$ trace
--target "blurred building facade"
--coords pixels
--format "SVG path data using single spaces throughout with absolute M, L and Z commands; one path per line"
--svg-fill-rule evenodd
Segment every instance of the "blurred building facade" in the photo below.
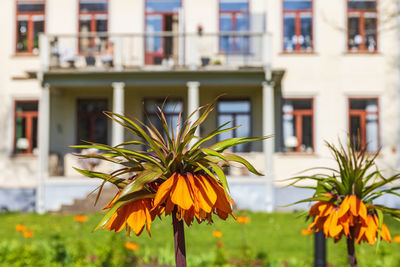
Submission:
M 34 205 L 38 211 L 56 210 L 62 205 L 84 196 L 98 185 L 99 181 L 80 177 L 71 167 L 76 166 L 105 171 L 113 167 L 103 163 L 78 160 L 72 153 L 93 153 L 93 151 L 74 151 L 67 146 L 87 140 L 115 145 L 132 138 L 130 134 L 104 117 L 101 112 L 107 110 L 155 121 L 155 108 L 168 96 L 166 111 L 168 119 L 174 123 L 180 110 L 186 115 L 223 93 L 216 110 L 200 131 L 200 136 L 226 121 L 242 126 L 221 138 L 275 134 L 274 139 L 237 148 L 234 152 L 247 157 L 266 176 L 257 178 L 239 168 L 228 170 L 232 193 L 241 208 L 271 211 L 280 205 L 295 201 L 298 194 L 282 187 L 286 184 L 279 181 L 307 168 L 332 164 L 323 141 L 345 140 L 347 131 L 354 137 L 359 135 L 358 145 L 373 152 L 383 148 L 379 163 L 383 169 L 393 170 L 398 167 L 399 155 L 399 55 L 398 3 L 394 0 L 346 0 L 334 1 L 312 0 L 93 0 L 3 0 L 0 4 L 2 42 L 0 48 L 3 70 L 0 75 L 0 121 L 2 125 L 0 132 L 0 188 L 9 195 L 1 204 L 10 209 L 28 209 Z M 21 194 L 28 198 L 29 207 L 18 205 Z

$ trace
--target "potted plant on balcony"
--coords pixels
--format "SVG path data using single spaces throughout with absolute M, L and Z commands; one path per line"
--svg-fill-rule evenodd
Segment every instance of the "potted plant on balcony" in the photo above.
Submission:
M 183 122 L 181 110 L 175 130 L 168 122 L 162 108 L 158 108 L 160 121 L 163 131 L 159 131 L 150 121 L 146 124 L 135 118 L 130 119 L 119 114 L 106 112 L 107 116 L 140 138 L 140 141 L 129 141 L 113 147 L 108 145 L 92 143 L 85 145 L 72 146 L 76 148 L 96 148 L 104 152 L 96 155 L 79 155 L 85 158 L 97 158 L 115 163 L 116 169 L 110 173 L 95 172 L 82 169 L 75 169 L 80 173 L 92 178 L 99 178 L 105 180 L 99 189 L 98 196 L 101 194 L 101 190 L 106 182 L 114 184 L 119 190 L 116 197 L 104 208 L 108 211 L 95 229 L 105 228 L 119 232 L 126 228 L 127 233 L 133 232 L 137 235 L 141 234 L 144 228 L 150 234 L 150 228 L 155 217 L 162 217 L 171 215 L 173 222 L 176 266 L 186 266 L 186 260 L 184 230 L 184 221 L 189 227 L 195 219 L 199 223 L 205 222 L 212 223 L 214 214 L 225 221 L 232 213 L 232 203 L 226 178 L 221 166 L 235 162 L 243 165 L 251 172 L 257 175 L 261 175 L 248 161 L 237 155 L 225 152 L 225 150 L 239 144 L 262 140 L 269 137 L 242 137 L 223 140 L 209 147 L 201 147 L 205 142 L 224 132 L 232 130 L 238 127 L 224 128 L 229 122 L 218 127 L 203 138 L 195 136 L 197 130 L 215 107 L 215 101 L 196 110 Z M 199 110 L 203 111 L 197 120 L 191 123 L 191 119 Z M 147 148 L 145 150 L 124 148 L 129 145 Z

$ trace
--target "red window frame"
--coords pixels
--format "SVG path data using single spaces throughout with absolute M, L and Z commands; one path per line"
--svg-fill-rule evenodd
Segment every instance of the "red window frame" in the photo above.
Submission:
M 352 53 L 377 53 L 378 49 L 378 38 L 379 40 L 378 33 L 377 29 L 378 27 L 378 16 L 377 12 L 378 0 L 375 0 L 375 8 L 374 10 L 362 9 L 349 9 L 349 0 L 347 0 L 347 32 L 347 52 Z M 364 26 L 365 13 L 375 13 L 376 17 L 375 33 L 376 37 L 376 43 L 375 50 L 373 51 L 369 51 L 365 46 L 365 30 Z M 351 14 L 359 14 L 360 21 L 359 22 L 359 29 L 358 29 L 362 38 L 362 41 L 357 51 L 351 50 L 349 47 L 349 19 Z
M 96 15 L 106 15 L 107 17 L 106 31 L 103 33 L 107 33 L 109 29 L 109 0 L 106 0 L 107 4 L 107 11 L 81 11 L 80 8 L 81 0 L 78 0 L 78 33 L 81 33 L 80 25 L 81 19 L 81 15 L 86 15 L 91 16 L 90 23 L 90 27 L 89 32 L 92 33 L 97 33 L 96 28 Z M 94 47 L 95 45 L 95 38 L 90 38 L 90 47 Z M 82 53 L 80 45 L 80 38 L 78 41 L 78 49 L 80 53 Z
M 95 124 L 96 118 L 98 118 L 106 115 L 103 114 L 98 112 L 85 112 L 79 111 L 79 103 L 81 102 L 100 101 L 104 101 L 106 106 L 108 106 L 108 100 L 105 98 L 78 98 L 76 104 L 76 114 L 77 118 L 76 127 L 76 135 L 77 133 L 76 139 L 78 144 L 82 144 L 82 140 L 80 140 L 80 128 L 78 122 L 79 118 L 85 117 L 89 117 L 90 122 L 89 129 L 89 140 L 83 140 L 86 141 L 97 142 L 95 136 L 96 138 L 95 129 Z M 105 138 L 108 142 L 108 128 L 106 131 Z
M 164 47 L 164 41 L 165 37 L 161 37 L 161 45 L 162 51 L 160 52 L 147 52 L 146 42 L 146 38 L 143 38 L 144 49 L 145 57 L 145 64 L 148 65 L 153 65 L 154 59 L 156 57 L 164 58 L 165 54 Z M 179 12 L 167 11 L 147 11 L 146 6 L 147 0 L 144 0 L 144 7 L 145 11 L 144 22 L 144 32 L 147 33 L 147 16 L 156 15 L 162 15 L 160 16 L 169 15 L 177 15 L 178 13 Z M 165 26 L 165 22 L 163 17 L 162 22 L 162 32 L 164 32 Z M 179 0 L 181 9 L 183 8 L 183 1 Z M 179 22 L 177 23 L 181 23 L 183 22 Z
M 307 100 L 311 101 L 311 109 L 299 109 L 297 110 L 293 109 L 293 111 L 289 112 L 283 112 L 283 115 L 293 115 L 296 119 L 296 123 L 295 128 L 296 130 L 295 135 L 297 139 L 297 146 L 295 150 L 296 151 L 292 151 L 289 153 L 308 153 L 301 150 L 302 141 L 303 133 L 302 122 L 303 116 L 311 116 L 311 122 L 312 126 L 311 128 L 312 138 L 311 143 L 312 141 L 312 154 L 315 150 L 314 145 L 315 134 L 314 127 L 314 99 L 312 98 L 285 98 L 282 100 L 287 101 L 295 101 L 300 100 L 302 101 Z
M 34 111 L 17 111 L 17 104 L 26 102 L 37 103 L 39 106 L 39 101 L 37 100 L 15 100 L 14 103 L 14 144 L 13 148 L 14 154 L 23 154 L 32 155 L 33 153 L 33 120 L 34 118 L 38 119 L 38 110 Z M 17 143 L 16 135 L 17 123 L 17 118 L 25 118 L 25 132 L 26 138 L 29 141 L 28 146 L 26 152 L 18 152 L 16 147 Z
M 377 135 L 378 141 L 378 147 L 382 146 L 381 145 L 380 140 L 380 132 L 379 105 L 379 99 L 377 98 L 349 98 L 348 101 L 348 131 L 350 135 L 351 133 L 350 134 L 351 126 L 351 116 L 359 116 L 360 118 L 360 125 L 361 123 L 360 132 L 360 145 L 361 145 L 360 149 L 361 149 L 365 148 L 367 144 L 366 135 L 366 119 L 367 115 L 372 114 L 377 115 L 378 131 L 378 137 Z M 351 109 L 351 101 L 354 100 L 364 100 L 366 101 L 371 100 L 375 100 L 377 104 L 377 111 L 375 112 L 369 112 L 365 110 L 357 109 Z M 375 151 L 368 151 L 371 152 L 377 152 Z
M 235 29 L 236 27 L 236 18 L 238 14 L 243 14 L 248 16 L 248 25 L 250 30 L 250 0 L 246 0 L 247 2 L 247 11 L 239 11 L 241 10 L 235 11 L 221 11 L 220 4 L 221 6 L 221 0 L 219 0 L 218 3 L 218 9 L 219 13 L 218 22 L 219 31 L 221 31 L 220 19 L 222 14 L 230 14 L 232 17 L 232 28 Z M 233 41 L 233 46 L 231 51 L 226 51 L 221 48 L 221 40 L 222 39 L 218 38 L 219 46 L 218 44 L 219 49 L 219 53 L 223 54 L 226 53 L 230 54 L 234 53 L 238 53 L 240 54 L 245 53 L 249 53 L 249 47 L 245 50 L 240 50 L 242 49 L 236 47 L 236 43 L 237 42 Z M 235 36 L 231 36 L 234 40 L 235 40 Z M 247 36 L 242 36 L 245 37 Z
M 292 10 L 285 10 L 284 5 L 285 0 L 282 0 L 282 26 L 283 24 L 282 33 L 282 51 L 285 53 L 313 53 L 314 51 L 314 0 L 311 0 L 311 8 L 310 10 L 306 9 Z M 311 51 L 301 50 L 301 46 L 299 42 L 297 42 L 294 50 L 290 51 L 286 50 L 285 47 L 284 41 L 285 35 L 285 15 L 288 14 L 294 14 L 295 16 L 295 35 L 300 37 L 301 33 L 301 15 L 304 14 L 309 14 L 307 13 L 311 13 L 311 32 L 312 36 L 311 43 Z
M 34 44 L 34 25 L 33 16 L 43 16 L 43 33 L 45 33 L 46 29 L 46 0 L 42 0 L 42 1 L 44 5 L 44 9 L 43 11 L 35 12 L 19 12 L 18 10 L 18 6 L 19 2 L 25 2 L 20 0 L 16 0 L 15 3 L 16 18 L 15 19 L 16 24 L 15 25 L 15 53 L 18 54 L 33 54 Z M 18 51 L 17 47 L 18 43 L 18 17 L 21 16 L 28 16 L 27 41 L 27 50 L 25 51 Z

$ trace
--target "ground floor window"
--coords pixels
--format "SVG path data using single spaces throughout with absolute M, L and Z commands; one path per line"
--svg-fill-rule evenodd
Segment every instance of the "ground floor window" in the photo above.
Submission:
M 38 144 L 37 140 L 38 134 L 38 101 L 34 100 L 32 101 L 15 101 L 14 118 L 15 116 L 14 133 L 14 152 L 17 154 L 32 154 L 36 153 Z
M 145 115 L 148 118 L 145 118 L 145 121 L 150 121 L 157 129 L 160 133 L 165 134 L 164 130 L 163 130 L 161 122 L 159 118 L 159 113 L 160 115 L 159 109 L 163 109 L 162 110 L 169 126 L 168 128 L 173 127 L 175 134 L 180 112 L 183 111 L 183 103 L 181 99 L 167 99 L 164 104 L 164 99 L 144 99 Z
M 77 143 L 83 143 L 83 141 L 87 141 L 105 144 L 107 144 L 108 134 L 108 118 L 102 112 L 108 110 L 107 99 L 78 99 L 77 104 Z
M 251 136 L 251 105 L 250 100 L 244 99 L 237 99 L 233 100 L 219 100 L 217 107 L 218 112 L 217 119 L 218 126 L 223 124 L 229 122 L 226 126 L 226 128 L 239 126 L 241 126 L 231 131 L 228 131 L 218 135 L 218 141 L 231 138 L 240 137 L 247 137 Z M 245 143 L 233 147 L 233 152 L 250 152 L 250 143 Z
M 349 132 L 352 143 L 356 146 L 357 150 L 362 150 L 360 149 L 366 148 L 368 152 L 376 152 L 379 148 L 379 118 L 378 99 L 374 98 L 369 99 L 349 99 Z
M 314 151 L 313 140 L 313 99 L 284 99 L 283 104 L 283 126 L 284 144 L 284 148 L 286 152 L 302 152 L 311 153 Z

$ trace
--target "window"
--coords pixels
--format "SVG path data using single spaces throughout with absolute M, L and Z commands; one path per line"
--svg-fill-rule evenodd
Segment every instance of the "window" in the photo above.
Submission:
M 14 144 L 14 152 L 17 154 L 31 154 L 35 153 L 37 149 L 38 125 L 38 101 L 15 101 L 15 123 L 14 127 L 15 131 Z
M 283 5 L 283 22 L 284 26 L 283 35 L 283 50 L 286 52 L 311 52 L 313 49 L 313 21 L 312 0 L 284 0 Z
M 351 140 L 355 146 L 357 150 L 359 150 L 366 147 L 368 152 L 376 152 L 379 148 L 379 120 L 378 101 L 375 97 L 375 99 L 349 99 L 349 132 Z
M 146 26 L 145 30 L 148 37 L 146 37 L 145 50 L 145 64 L 162 64 L 163 59 L 169 60 L 175 63 L 178 57 L 178 37 L 177 39 L 179 29 L 178 28 L 179 23 L 178 12 L 181 7 L 181 0 L 146 0 L 145 8 L 146 10 Z M 166 32 L 171 33 L 171 35 L 162 37 L 153 34 L 161 32 Z
M 81 144 L 83 140 L 84 141 L 89 141 L 99 143 L 107 144 L 108 139 L 107 128 L 107 118 L 102 112 L 108 110 L 107 99 L 79 99 L 77 102 L 77 142 Z
M 249 36 L 232 36 L 232 32 L 244 32 L 249 31 L 249 7 L 248 0 L 220 0 L 219 7 L 220 16 L 219 20 L 221 37 L 220 38 L 220 51 L 228 53 L 242 52 L 248 52 L 249 48 Z
M 299 152 L 312 153 L 314 149 L 313 144 L 313 99 L 285 99 L 283 103 L 283 123 L 284 145 L 286 152 Z
M 227 122 L 231 122 L 224 127 L 227 128 L 241 126 L 233 130 L 225 132 L 218 135 L 218 141 L 231 138 L 240 137 L 247 137 L 251 136 L 251 105 L 249 100 L 220 100 L 217 107 L 218 111 L 218 115 L 217 122 L 219 126 Z M 250 143 L 244 143 L 236 146 L 232 148 L 234 152 L 250 152 Z
M 175 132 L 176 127 L 178 122 L 179 114 L 183 109 L 183 105 L 182 100 L 178 99 L 168 99 L 165 103 L 163 108 L 163 112 L 170 128 L 172 126 Z M 159 112 L 158 108 L 161 108 L 165 100 L 159 99 L 145 99 L 144 103 L 145 107 L 145 111 L 146 115 L 148 119 L 157 129 L 160 133 L 165 134 L 161 124 L 159 117 Z
M 29 53 L 38 54 L 39 42 L 39 33 L 43 33 L 45 28 L 45 0 L 17 0 L 16 16 L 17 20 L 16 25 L 16 53 Z
M 103 33 L 107 32 L 108 26 L 108 0 L 80 0 L 79 7 L 79 31 L 81 34 L 90 33 Z M 104 36 L 99 37 L 93 36 L 95 37 L 81 37 L 79 40 L 79 48 L 81 52 L 89 52 L 94 49 L 101 50 L 105 50 L 107 45 L 107 38 Z
M 353 52 L 373 52 L 377 51 L 377 15 L 376 0 L 348 0 L 348 51 Z

